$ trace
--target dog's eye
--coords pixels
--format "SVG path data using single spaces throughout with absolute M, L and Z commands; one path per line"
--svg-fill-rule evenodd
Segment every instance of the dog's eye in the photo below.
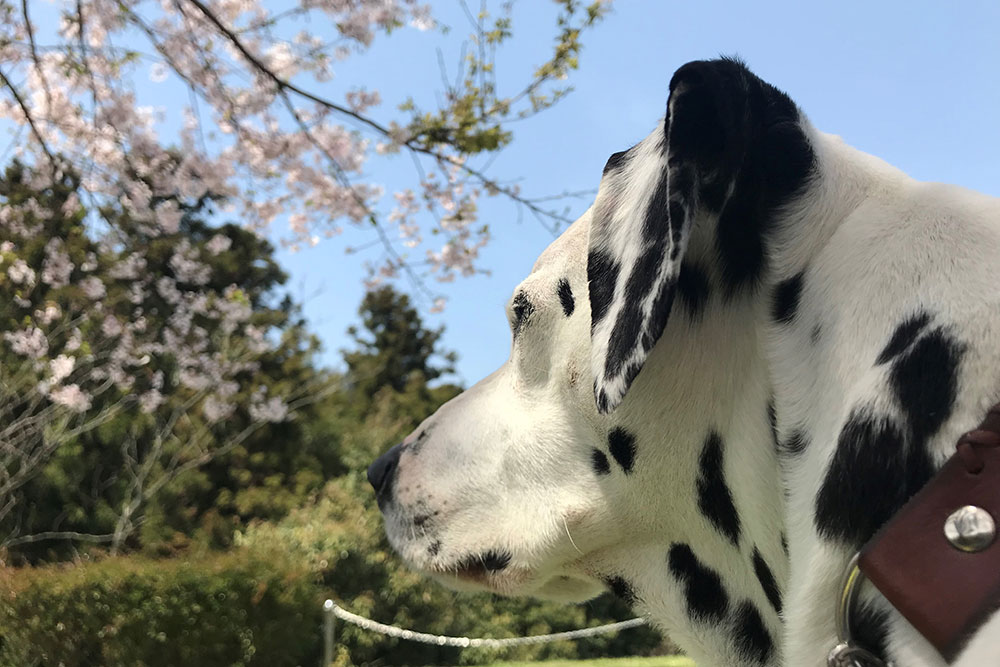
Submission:
M 528 299 L 524 292 L 519 292 L 513 300 L 511 307 L 511 327 L 515 338 L 517 337 L 535 310 L 533 305 Z

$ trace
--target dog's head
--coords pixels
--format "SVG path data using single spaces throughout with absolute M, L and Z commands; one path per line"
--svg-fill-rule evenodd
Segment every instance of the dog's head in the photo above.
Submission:
M 506 308 L 513 339 L 510 359 L 502 368 L 446 404 L 368 470 L 394 546 L 411 565 L 437 575 L 453 585 L 483 586 L 504 593 L 527 593 L 559 598 L 587 598 L 601 591 L 602 584 L 569 567 L 591 527 L 600 528 L 607 503 L 600 477 L 611 474 L 607 452 L 594 449 L 603 425 L 592 399 L 589 353 L 589 312 L 585 264 L 590 216 L 588 212 L 540 256 L 531 275 L 518 286 Z
M 609 159 L 595 204 L 540 256 L 531 274 L 515 289 L 507 308 L 513 342 L 509 361 L 496 372 L 437 410 L 412 435 L 373 464 L 368 472 L 384 514 L 391 543 L 408 563 L 457 587 L 571 600 L 591 598 L 609 586 L 627 588 L 616 575 L 628 560 L 642 558 L 643 544 L 656 542 L 657 563 L 663 563 L 663 545 L 680 526 L 705 524 L 688 488 L 698 476 L 699 453 L 714 420 L 730 420 L 735 399 L 719 393 L 743 391 L 727 379 L 760 357 L 753 338 L 739 339 L 732 318 L 757 316 L 752 306 L 737 297 L 756 288 L 764 269 L 764 210 L 801 185 L 801 169 L 788 163 L 811 159 L 796 107 L 781 93 L 756 78 L 737 62 L 727 60 L 687 64 L 672 77 L 666 118 L 645 141 Z M 757 399 L 761 418 L 747 427 L 748 437 L 769 441 L 765 418 L 766 388 Z M 776 146 L 786 159 L 767 158 Z

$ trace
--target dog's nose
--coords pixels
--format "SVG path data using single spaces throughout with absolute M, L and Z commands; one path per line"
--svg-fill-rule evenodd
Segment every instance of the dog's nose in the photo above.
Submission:
M 401 451 L 402 445 L 398 443 L 373 462 L 367 469 L 367 477 L 369 482 L 379 498 L 391 489 Z

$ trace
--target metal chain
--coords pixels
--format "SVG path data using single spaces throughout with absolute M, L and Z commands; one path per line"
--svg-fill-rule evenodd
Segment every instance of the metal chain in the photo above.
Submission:
M 350 612 L 340 607 L 332 600 L 327 600 L 324 605 L 325 612 L 330 613 L 343 620 L 367 630 L 398 638 L 430 644 L 465 648 L 472 647 L 482 647 L 497 648 L 550 642 L 554 641 L 576 639 L 614 632 L 646 624 L 646 619 L 640 617 L 612 624 L 557 633 L 500 639 L 459 637 L 436 635 L 404 629 L 374 621 Z

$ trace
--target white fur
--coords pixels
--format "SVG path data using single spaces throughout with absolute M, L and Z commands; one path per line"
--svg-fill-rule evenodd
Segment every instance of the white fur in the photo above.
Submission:
M 620 260 L 622 274 L 615 284 L 615 292 L 606 316 L 594 326 L 591 337 L 592 349 L 592 377 L 596 379 L 595 389 L 606 394 L 609 408 L 617 408 L 628 389 L 624 370 L 633 364 L 640 364 L 646 355 L 638 341 L 622 365 L 622 371 L 610 376 L 605 371 L 609 342 L 625 301 L 624 292 L 632 271 L 637 269 L 638 260 L 646 247 L 640 222 L 645 218 L 662 174 L 667 168 L 667 157 L 660 148 L 664 132 L 664 125 L 662 120 L 655 131 L 630 151 L 629 178 L 608 178 L 603 180 L 593 208 L 594 215 L 606 218 L 606 224 L 592 228 L 589 246 L 605 248 L 613 258 Z M 667 261 L 662 265 L 652 288 L 640 307 L 643 321 L 648 321 L 656 297 L 662 284 L 678 272 L 673 262 Z
M 838 581 L 850 553 L 819 538 L 812 523 L 815 500 L 847 413 L 861 400 L 893 407 L 886 390 L 886 369 L 871 364 L 898 323 L 917 307 L 930 305 L 959 332 L 969 347 L 962 359 L 958 400 L 951 417 L 930 444 L 940 464 L 961 432 L 974 426 L 1000 395 L 1000 291 L 995 273 L 1000 250 L 1000 202 L 960 188 L 917 182 L 882 162 L 808 127 L 820 170 L 804 194 L 783 212 L 766 282 L 756 298 L 733 301 L 713 297 L 694 323 L 676 304 L 666 329 L 618 410 L 605 417 L 595 410 L 586 271 L 590 210 L 544 252 L 519 288 L 536 308 L 502 368 L 428 417 L 411 439 L 427 431 L 419 449 L 403 449 L 393 499 L 385 509 L 389 539 L 411 565 L 456 586 L 581 601 L 603 591 L 605 577 L 622 576 L 635 586 L 641 609 L 703 666 L 746 664 L 731 643 L 728 626 L 693 622 L 687 615 L 682 587 L 668 574 L 665 557 L 672 542 L 689 543 L 701 561 L 720 573 L 731 601 L 750 600 L 761 613 L 777 647 L 770 665 L 821 667 L 835 642 L 834 611 Z M 695 490 L 699 454 L 709 429 L 718 431 L 725 443 L 724 471 L 742 522 L 740 546 L 736 549 L 698 510 Z M 823 325 L 819 344 L 809 343 L 810 326 L 775 327 L 769 317 L 771 286 L 809 265 L 809 276 L 796 318 Z M 593 447 L 607 454 L 607 433 L 618 424 L 636 434 L 637 452 L 633 474 L 627 475 L 611 460 L 611 475 L 597 476 L 590 461 Z M 890 648 L 904 666 L 932 667 L 945 663 L 892 609 Z M 773 394 L 782 438 L 799 426 L 807 426 L 812 442 L 800 458 L 782 465 L 775 454 L 765 406 Z M 956 664 L 966 667 L 1000 664 L 1000 623 L 995 616 L 971 642 Z M 784 622 L 772 611 L 749 562 L 755 545 L 772 568 L 784 595 Z M 513 554 L 509 568 L 478 577 L 455 570 L 465 557 L 498 548 Z M 631 203 L 619 209 L 639 218 L 648 194 L 606 183 L 596 206 L 609 196 Z M 648 188 L 661 164 L 651 151 L 628 164 L 640 188 Z M 555 290 L 560 279 L 569 280 L 576 304 L 573 315 L 565 318 Z M 687 257 L 707 256 L 712 242 L 694 223 Z M 634 254 L 635 244 L 610 235 L 621 258 Z M 787 533 L 791 556 L 786 560 L 780 542 Z M 433 515 L 416 528 L 413 518 Z

